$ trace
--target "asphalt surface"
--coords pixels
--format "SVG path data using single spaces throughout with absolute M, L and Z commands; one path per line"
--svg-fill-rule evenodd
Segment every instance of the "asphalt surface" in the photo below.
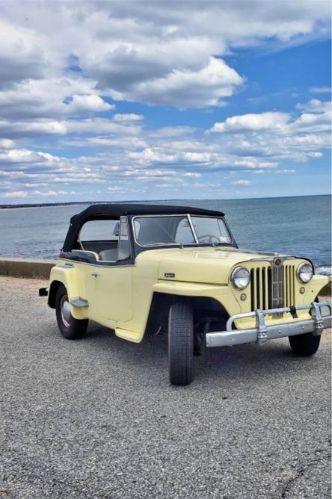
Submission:
M 169 386 L 167 375 L 166 338 L 155 337 L 137 345 L 120 340 L 107 330 L 92 324 L 84 340 L 73 342 L 63 339 L 57 331 L 54 312 L 46 307 L 46 298 L 37 297 L 37 290 L 43 281 L 0 277 L 0 351 L 1 355 L 0 482 L 0 498 L 69 498 L 73 497 L 110 498 L 330 498 L 329 450 L 330 446 L 330 334 L 325 332 L 319 352 L 312 359 L 298 359 L 290 353 L 287 340 L 278 340 L 261 347 L 250 345 L 209 351 L 204 359 L 198 359 L 195 383 L 185 388 Z

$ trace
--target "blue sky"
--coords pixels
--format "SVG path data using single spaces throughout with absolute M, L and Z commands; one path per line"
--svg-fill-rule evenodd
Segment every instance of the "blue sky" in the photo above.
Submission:
M 330 193 L 331 61 L 329 2 L 324 0 L 279 1 L 247 0 L 212 2 L 178 2 L 176 10 L 172 2 L 117 2 L 83 1 L 78 4 L 58 1 L 50 6 L 49 2 L 19 2 L 15 0 L 0 3 L 0 27 L 3 34 L 0 46 L 0 203 L 21 203 L 99 200 L 210 198 L 234 198 L 321 194 Z

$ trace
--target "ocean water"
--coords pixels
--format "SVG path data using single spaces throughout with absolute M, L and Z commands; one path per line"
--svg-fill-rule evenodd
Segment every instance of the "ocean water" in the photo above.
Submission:
M 309 257 L 314 263 L 318 272 L 331 274 L 331 196 L 308 196 L 303 197 L 271 198 L 239 200 L 186 200 L 168 201 L 167 204 L 189 205 L 224 211 L 232 231 L 239 246 L 245 249 L 265 251 L 274 251 L 292 255 Z M 22 208 L 0 209 L 0 256 L 31 258 L 52 259 L 57 257 L 62 246 L 71 216 L 85 208 L 86 204 L 80 205 L 32 207 Z

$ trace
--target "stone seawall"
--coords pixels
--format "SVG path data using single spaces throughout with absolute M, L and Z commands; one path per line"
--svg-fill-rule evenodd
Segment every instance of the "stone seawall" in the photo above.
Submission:
M 55 261 L 47 260 L 31 260 L 15 258 L 11 258 L 3 257 L 0 261 L 0 275 L 3 275 L 17 277 L 31 278 L 48 279 L 49 277 L 51 268 L 55 265 Z

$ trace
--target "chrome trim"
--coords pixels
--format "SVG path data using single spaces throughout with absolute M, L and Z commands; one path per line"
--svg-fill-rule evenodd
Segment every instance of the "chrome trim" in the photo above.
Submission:
M 71 305 L 66 295 L 65 295 L 61 297 L 60 306 L 61 318 L 65 327 L 69 328 L 71 324 L 72 317 L 71 312 Z
M 234 288 L 238 290 L 242 290 L 246 289 L 249 285 L 251 281 L 251 277 L 249 269 L 243 266 L 237 266 L 235 267 L 234 267 L 230 275 L 230 281 Z M 246 286 L 242 287 L 237 286 L 234 281 L 234 273 L 241 269 L 246 270 L 248 273 L 248 282 Z
M 308 333 L 312 333 L 315 335 L 319 335 L 323 332 L 324 328 L 331 327 L 332 312 L 331 303 L 327 302 L 315 302 L 290 308 L 288 307 L 264 310 L 257 310 L 253 312 L 243 313 L 234 315 L 229 318 L 226 324 L 226 331 L 210 332 L 206 334 L 206 343 L 207 347 L 229 346 L 254 342 L 261 344 L 268 340 Z M 312 315 L 312 319 L 301 321 L 295 321 L 277 325 L 267 326 L 265 322 L 265 315 L 279 315 L 282 313 L 290 313 L 295 311 L 306 310 L 311 310 Z M 256 328 L 244 330 L 237 330 L 233 329 L 234 321 L 250 317 L 256 317 Z M 329 308 L 329 315 L 322 315 L 322 308 Z
M 199 243 L 194 227 L 192 222 L 191 215 L 189 214 L 187 214 L 187 218 L 191 229 L 194 236 L 195 243 L 198 245 Z
M 284 306 L 284 266 L 282 260 L 279 265 L 275 265 L 274 259 L 271 263 L 271 304 L 273 308 L 280 308 Z
M 307 284 L 312 280 L 314 273 L 314 268 L 311 262 L 303 262 L 299 264 L 296 271 L 296 275 L 298 280 L 301 284 Z M 301 268 L 305 265 L 311 265 L 312 270 L 312 274 L 311 278 L 307 281 L 303 281 L 300 276 L 300 272 Z

